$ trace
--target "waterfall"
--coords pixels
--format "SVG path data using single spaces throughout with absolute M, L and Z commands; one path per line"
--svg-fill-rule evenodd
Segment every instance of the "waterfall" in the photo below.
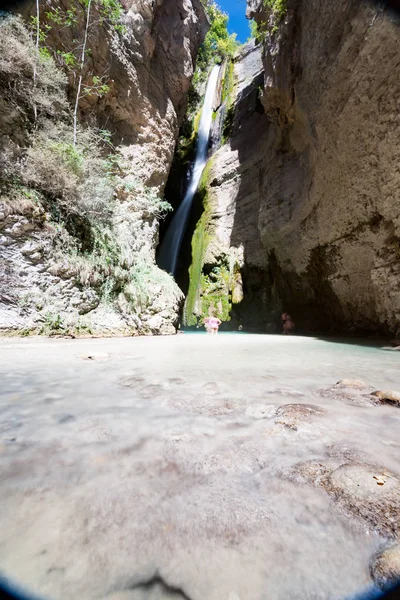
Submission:
M 213 105 L 218 82 L 220 67 L 216 65 L 213 69 L 210 75 L 207 86 L 198 133 L 198 138 L 194 165 L 187 192 L 173 219 L 169 228 L 161 245 L 159 257 L 159 266 L 166 271 L 174 275 L 175 273 L 178 256 L 181 245 L 185 232 L 191 209 L 194 196 L 198 188 L 201 178 L 203 172 L 207 162 L 208 146 L 212 123 Z

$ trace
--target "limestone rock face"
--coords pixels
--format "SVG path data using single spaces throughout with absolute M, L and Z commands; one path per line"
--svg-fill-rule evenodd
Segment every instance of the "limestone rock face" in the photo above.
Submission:
M 170 334 L 175 332 L 182 294 L 170 277 L 155 266 L 155 251 L 158 241 L 158 221 L 156 213 L 150 216 L 140 207 L 126 207 L 125 197 L 117 197 L 115 210 L 109 221 L 117 241 L 127 256 L 138 258 L 137 263 L 147 261 L 144 289 L 135 289 L 135 281 L 125 282 L 111 303 L 92 281 L 82 282 L 70 260 L 74 240 L 62 225 L 54 223 L 48 209 L 28 198 L 22 202 L 0 189 L 0 331 L 40 331 L 44 333 L 64 332 L 70 330 L 99 334 L 128 334 L 133 333 Z M 89 28 L 87 63 L 88 73 L 104 76 L 111 89 L 102 97 L 83 94 L 79 104 L 79 122 L 110 131 L 114 145 L 130 169 L 127 179 L 154 189 L 161 197 L 170 168 L 178 132 L 186 107 L 186 98 L 195 66 L 195 58 L 209 26 L 201 0 L 123 0 L 123 31 L 95 24 Z M 0 94 L 0 152 L 5 155 L 11 146 L 18 160 L 18 149 L 27 145 L 28 133 L 32 128 L 28 114 L 15 102 L 7 102 L 7 94 Z M 65 0 L 40 2 L 42 28 L 48 26 L 46 45 L 50 50 L 65 50 L 76 45 L 74 38 L 82 34 L 85 23 L 79 21 L 73 26 L 58 26 L 46 16 L 46 12 L 59 10 L 64 16 L 71 5 Z M 47 98 L 41 98 L 48 119 L 67 119 L 68 109 L 60 70 L 60 97 L 63 103 L 55 110 Z M 18 7 L 26 24 L 36 13 L 36 3 L 29 0 Z M 67 92 L 72 107 L 76 94 L 77 78 L 68 73 Z M 33 76 L 31 51 L 27 50 L 24 76 L 31 85 Z M 22 51 L 26 40 L 19 25 L 21 40 L 14 41 Z M 8 86 L 7 72 L 0 82 L 4 89 Z M 96 5 L 92 3 L 93 20 L 96 24 Z M 95 263 L 90 277 L 97 279 Z
M 95 74 L 104 74 L 112 89 L 102 98 L 89 97 L 80 102 L 80 116 L 81 120 L 109 129 L 113 135 L 113 143 L 124 145 L 126 155 L 132 162 L 133 171 L 146 184 L 163 189 L 172 160 L 178 130 L 186 108 L 186 97 L 194 70 L 197 51 L 209 27 L 206 15 L 200 0 L 121 0 L 125 12 L 123 20 L 125 29 L 123 35 L 100 26 L 91 27 L 88 41 L 91 51 L 91 68 Z M 47 43 L 56 48 L 73 47 L 73 40 L 76 33 L 73 27 L 53 27 L 48 34 Z M 59 6 L 64 12 L 71 6 L 67 0 L 45 1 L 42 14 L 49 8 L 56 10 Z M 27 18 L 36 13 L 35 1 L 28 0 L 20 11 Z M 71 76 L 70 85 L 70 95 L 73 100 L 76 84 Z M 84 28 L 84 23 L 79 23 L 78 27 Z
M 261 1 L 251 0 L 248 4 L 248 16 L 271 28 L 261 49 L 251 54 L 262 53 L 264 72 L 259 82 L 258 68 L 253 70 L 253 84 L 241 89 L 240 70 L 250 60 L 246 53 L 237 59 L 235 66 L 237 84 L 234 117 L 230 137 L 214 157 L 209 183 L 213 209 L 209 219 L 217 231 L 209 254 L 217 256 L 213 246 L 240 249 L 243 255 L 242 273 L 244 300 L 233 307 L 234 323 L 265 330 L 274 330 L 279 324 L 280 312 L 289 311 L 300 331 L 324 330 L 397 332 L 400 326 L 399 195 L 400 172 L 398 164 L 400 123 L 399 118 L 400 66 L 398 59 L 399 23 L 392 14 L 371 3 L 360 3 L 355 0 L 288 2 L 286 12 L 275 31 Z
M 203 270 L 202 286 L 191 277 L 189 294 L 185 310 L 198 318 L 205 312 L 209 304 L 223 321 L 228 320 L 233 304 L 236 308 L 248 303 L 249 307 L 248 316 L 258 322 L 259 318 L 256 300 L 247 288 L 243 297 L 243 279 L 249 264 L 263 266 L 264 262 L 260 252 L 261 242 L 258 230 L 258 207 L 260 200 L 253 170 L 254 162 L 260 160 L 257 142 L 269 123 L 259 100 L 259 87 L 263 82 L 263 69 L 261 48 L 250 41 L 234 61 L 232 72 L 227 66 L 225 76 L 231 78 L 231 92 L 226 103 L 222 105 L 222 131 L 229 131 L 229 136 L 211 158 L 205 173 L 204 184 L 206 188 L 205 210 L 193 240 L 193 257 L 192 274 Z M 195 303 L 191 303 L 191 289 L 196 289 L 197 295 Z M 196 246 L 203 244 L 202 251 L 198 251 Z M 200 236 L 202 227 L 207 235 Z M 195 236 L 202 237 L 198 244 Z
M 400 324 L 398 286 L 400 267 L 398 259 L 399 212 L 398 193 L 400 175 L 396 158 L 399 148 L 398 96 L 399 90 L 398 36 L 400 27 L 390 16 L 372 5 L 345 0 L 336 4 L 310 2 L 293 4 L 287 15 L 281 36 L 265 50 L 264 63 L 266 67 L 263 104 L 276 129 L 277 152 L 263 179 L 262 192 L 264 196 L 259 217 L 259 224 L 263 245 L 272 259 L 272 282 L 283 305 L 293 307 L 300 304 L 304 306 L 298 317 L 311 325 L 313 318 L 324 317 L 328 326 L 376 331 L 397 330 Z

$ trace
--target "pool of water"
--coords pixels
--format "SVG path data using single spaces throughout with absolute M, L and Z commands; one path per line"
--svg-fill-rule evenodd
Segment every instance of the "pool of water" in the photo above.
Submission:
M 229 333 L 211 337 L 204 334 L 187 334 L 174 337 L 84 340 L 0 339 L 1 388 L 0 401 L 0 571 L 34 592 L 55 600 L 70 598 L 189 598 L 193 600 L 262 600 L 347 598 L 372 586 L 369 569 L 371 557 L 386 541 L 385 533 L 345 511 L 322 486 L 298 476 L 299 465 L 313 460 L 334 468 L 348 462 L 370 464 L 398 475 L 400 468 L 400 411 L 394 407 L 352 403 L 320 393 L 342 379 L 364 380 L 371 388 L 400 390 L 399 353 L 362 342 Z M 278 418 L 287 404 L 313 405 L 316 411 L 312 418 Z

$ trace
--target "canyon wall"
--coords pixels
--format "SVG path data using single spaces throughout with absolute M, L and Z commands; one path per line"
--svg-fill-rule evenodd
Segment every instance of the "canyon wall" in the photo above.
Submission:
M 95 130 L 106 130 L 117 152 L 119 162 L 114 169 L 120 179 L 119 164 L 124 163 L 123 180 L 111 195 L 112 207 L 96 221 L 96 212 L 92 209 L 89 222 L 75 205 L 68 214 L 60 201 L 65 191 L 58 180 L 57 164 L 51 164 L 48 176 L 54 178 L 54 190 L 49 181 L 43 193 L 45 173 L 30 175 L 31 184 L 10 175 L 1 185 L 0 210 L 0 328 L 3 332 L 114 333 L 174 333 L 182 296 L 174 281 L 155 266 L 155 251 L 158 241 L 158 196 L 162 197 L 172 160 L 177 136 L 186 108 L 186 99 L 194 69 L 197 52 L 209 26 L 201 0 L 122 0 L 121 29 L 103 24 L 96 3 L 92 3 L 92 24 L 89 30 L 86 60 L 87 82 L 93 84 L 93 75 L 99 76 L 110 86 L 106 94 L 82 93 L 77 112 L 80 123 Z M 31 28 L 31 40 L 21 22 L 2 19 L 3 59 L 0 66 L 1 99 L 0 104 L 0 151 L 3 175 L 18 165 L 26 180 L 26 165 L 30 152 L 49 162 L 50 151 L 60 159 L 60 174 L 66 162 L 87 160 L 87 148 L 78 156 L 66 136 L 60 139 L 52 131 L 72 131 L 72 114 L 78 82 L 77 69 L 66 69 L 61 54 L 77 45 L 76 38 L 82 39 L 86 17 L 80 8 L 69 26 L 63 21 L 74 3 L 58 0 L 40 3 L 40 26 L 45 38 L 39 43 L 56 61 L 48 60 L 43 50 L 36 69 L 33 45 L 36 28 Z M 17 6 L 27 28 L 36 13 L 36 3 L 29 0 Z M 55 214 L 60 206 L 65 211 L 60 215 Z M 113 151 L 105 148 L 104 156 Z
M 379 5 L 355 0 L 288 0 L 285 12 L 279 19 L 271 15 L 261 0 L 248 2 L 248 16 L 257 20 L 262 41 L 250 54 L 262 53 L 263 73 L 258 66 L 253 70 L 252 83 L 243 85 L 241 71 L 250 74 L 246 52 L 235 60 L 235 89 L 229 136 L 212 159 L 207 182 L 207 238 L 200 265 L 203 278 L 211 278 L 228 305 L 232 326 L 271 331 L 278 329 L 281 311 L 290 312 L 300 331 L 325 331 L 398 333 L 400 326 L 400 196 L 399 191 L 400 103 L 399 21 Z M 231 263 L 224 289 L 217 269 Z
M 81 121 L 106 128 L 112 133 L 114 145 L 123 145 L 125 154 L 131 162 L 133 171 L 146 184 L 163 189 L 168 175 L 174 152 L 178 131 L 186 109 L 186 98 L 193 75 L 197 52 L 208 30 L 208 22 L 201 0 L 119 0 L 125 12 L 122 21 L 124 28 L 123 35 L 99 25 L 94 25 L 90 30 L 90 68 L 94 73 L 104 75 L 110 86 L 110 91 L 102 97 L 92 95 L 82 99 L 79 109 Z M 74 47 L 73 38 L 81 36 L 86 24 L 82 14 L 74 27 L 52 27 L 47 36 L 46 43 L 57 49 Z M 43 22 L 53 24 L 45 17 L 49 9 L 66 11 L 74 5 L 68 0 L 47 0 L 40 2 Z M 29 0 L 19 10 L 27 20 L 36 14 L 35 1 Z M 76 78 L 69 76 L 69 96 L 73 103 L 75 95 Z M 98 18 L 95 11 L 93 21 Z

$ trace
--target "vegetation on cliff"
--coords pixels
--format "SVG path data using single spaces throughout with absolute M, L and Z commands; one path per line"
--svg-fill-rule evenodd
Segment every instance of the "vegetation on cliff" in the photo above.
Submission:
M 91 309 L 104 302 L 125 313 L 142 314 L 154 300 L 154 287 L 175 288 L 173 293 L 178 298 L 179 292 L 173 283 L 168 287 L 167 276 L 155 267 L 151 250 L 157 230 L 157 220 L 170 209 L 169 204 L 159 197 L 154 189 L 145 186 L 135 178 L 119 150 L 113 147 L 106 132 L 74 124 L 74 112 L 67 99 L 67 79 L 49 52 L 38 52 L 35 42 L 20 18 L 5 16 L 0 19 L 0 76 L 2 123 L 5 134 L 1 142 L 0 165 L 0 212 L 5 220 L 0 227 L 30 222 L 29 228 L 37 231 L 43 269 L 57 280 L 67 280 L 79 290 L 86 290 L 92 299 Z M 48 308 L 53 300 L 46 297 L 46 290 L 35 289 L 23 299 L 25 313 L 31 308 L 43 315 L 43 323 L 52 323 L 52 329 L 62 330 L 62 319 L 57 309 Z
M 210 23 L 210 28 L 202 45 L 199 50 L 197 58 L 196 67 L 189 95 L 188 113 L 191 115 L 197 110 L 204 90 L 204 86 L 211 68 L 214 64 L 222 62 L 233 57 L 240 47 L 240 43 L 236 40 L 236 34 L 229 34 L 228 27 L 229 16 L 223 12 L 214 0 L 202 0 L 206 10 Z
M 202 108 L 202 101 L 208 76 L 211 69 L 216 63 L 223 63 L 224 61 L 228 64 L 223 81 L 223 101 L 230 101 L 227 97 L 232 87 L 232 76 L 233 69 L 232 58 L 240 47 L 240 43 L 236 39 L 236 34 L 229 34 L 228 27 L 228 15 L 222 11 L 214 0 L 202 0 L 210 23 L 210 28 L 197 56 L 196 68 L 188 95 L 188 102 L 187 111 L 181 127 L 178 141 L 176 147 L 174 159 L 169 178 L 174 180 L 173 194 L 175 198 L 181 187 L 178 182 L 184 181 L 194 157 Z
M 222 83 L 222 90 L 221 101 L 223 112 L 223 117 L 221 141 L 222 143 L 226 143 L 232 132 L 233 123 L 235 111 L 234 98 L 235 80 L 234 63 L 232 59 L 229 59 L 225 65 L 225 70 Z
M 84 2 L 72 1 L 67 9 L 62 6 L 51 7 L 47 10 L 41 7 L 40 2 L 36 1 L 36 14 L 31 17 L 31 32 L 35 42 L 35 49 L 33 82 L 35 87 L 37 63 L 42 59 L 52 57 L 61 65 L 74 83 L 73 118 L 74 144 L 76 144 L 78 129 L 79 102 L 86 96 L 96 96 L 101 97 L 109 92 L 110 87 L 106 76 L 94 73 L 90 63 L 90 58 L 93 54 L 90 46 L 92 30 L 98 27 L 103 27 L 114 33 L 124 34 L 125 28 L 122 22 L 123 9 L 118 0 L 85 0 Z M 70 36 L 64 36 L 62 44 L 58 47 L 46 42 L 53 28 L 69 29 Z
M 211 157 L 203 174 L 198 193 L 197 200 L 203 207 L 203 212 L 197 224 L 192 240 L 192 260 L 189 272 L 189 287 L 188 294 L 185 304 L 184 321 L 187 326 L 195 326 L 201 324 L 203 319 L 211 313 L 216 315 L 224 322 L 229 321 L 233 300 L 232 295 L 235 288 L 235 279 L 234 264 L 227 255 L 220 264 L 205 265 L 207 251 L 213 239 L 211 220 L 212 208 L 210 202 L 209 188 L 212 163 Z M 199 60 L 194 83 L 202 79 L 202 73 L 207 73 L 211 65 L 217 62 L 223 62 L 223 66 L 220 93 L 220 106 L 219 110 L 221 143 L 226 143 L 231 134 L 234 115 L 234 96 L 235 82 L 234 57 L 240 47 L 236 39 L 236 35 L 229 35 L 227 28 L 228 18 L 213 2 L 208 2 L 208 11 L 212 25 L 209 33 L 199 53 Z
M 214 0 L 202 0 L 206 10 L 210 23 L 210 29 L 198 53 L 196 74 L 193 82 L 196 86 L 197 79 L 203 77 L 208 71 L 211 65 L 222 61 L 228 57 L 232 57 L 241 45 L 236 38 L 236 34 L 229 34 L 228 27 L 229 16 L 223 12 Z
M 213 157 L 208 162 L 200 183 L 198 195 L 203 205 L 203 212 L 197 224 L 192 240 L 192 262 L 189 270 L 190 282 L 184 310 L 184 324 L 188 326 L 197 326 L 202 325 L 204 318 L 213 314 L 224 322 L 231 321 L 232 305 L 241 303 L 243 297 L 241 271 L 236 253 L 221 253 L 216 261 L 210 254 L 209 249 L 215 239 L 212 218 L 214 209 L 212 192 L 210 192 L 211 175 L 213 167 Z
M 281 22 L 287 11 L 287 0 L 262 0 L 262 13 L 258 22 L 254 20 L 250 22 L 251 33 L 251 37 L 255 38 L 259 43 L 265 40 L 268 34 L 277 33 L 279 24 Z

